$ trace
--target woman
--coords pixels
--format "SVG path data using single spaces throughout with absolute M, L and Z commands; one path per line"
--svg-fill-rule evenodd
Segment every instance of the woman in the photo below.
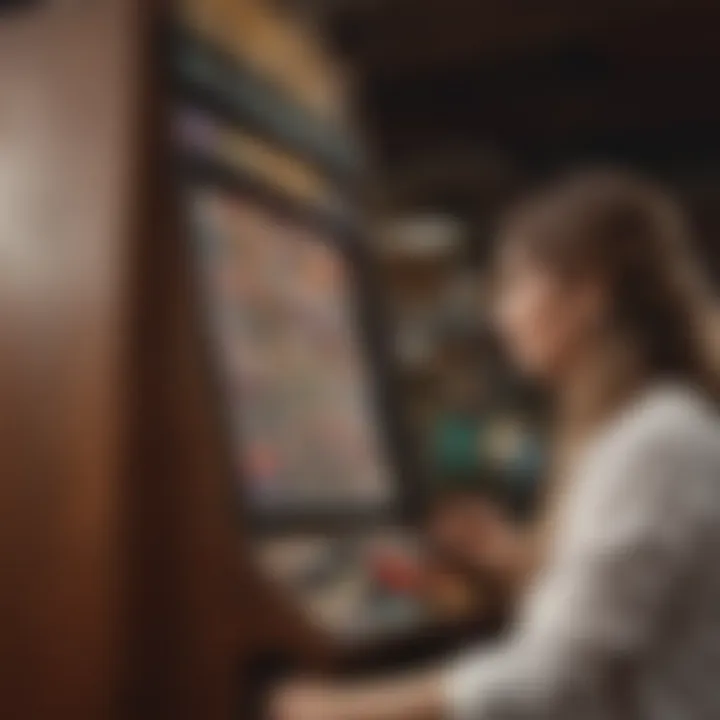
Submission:
M 482 547 L 475 546 L 477 563 L 491 562 L 504 570 L 520 600 L 517 619 L 508 637 L 449 666 L 407 677 L 350 686 L 295 685 L 279 694 L 274 707 L 276 720 L 432 720 L 445 717 L 473 720 L 720 718 L 720 569 L 720 433 L 714 404 L 718 393 L 705 316 L 708 305 L 691 259 L 684 218 L 671 200 L 648 183 L 623 173 L 593 172 L 558 183 L 529 200 L 513 213 L 502 231 L 497 322 L 509 352 L 522 370 L 547 383 L 557 402 L 558 431 L 552 496 L 541 534 L 529 543 L 498 522 Z

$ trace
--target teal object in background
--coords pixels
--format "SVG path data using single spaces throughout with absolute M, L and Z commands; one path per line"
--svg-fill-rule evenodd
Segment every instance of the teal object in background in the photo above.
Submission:
M 544 452 L 542 442 L 531 430 L 521 424 L 499 418 L 470 416 L 459 414 L 448 414 L 437 421 L 431 443 L 434 491 L 441 494 L 454 491 L 487 491 L 497 494 L 512 506 L 519 509 L 532 507 L 543 473 Z
M 432 446 L 433 464 L 436 472 L 443 476 L 464 476 L 480 472 L 482 468 L 480 460 L 479 440 L 482 429 L 482 423 L 476 418 L 459 415 L 449 415 L 437 421 Z

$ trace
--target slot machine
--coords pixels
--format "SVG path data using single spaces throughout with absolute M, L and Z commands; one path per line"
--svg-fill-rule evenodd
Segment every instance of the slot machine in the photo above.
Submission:
M 39 3 L 0 31 L 0 94 L 13 110 L 0 138 L 14 180 L 1 186 L 11 222 L 0 305 L 15 342 L 0 360 L 9 426 L 0 454 L 5 479 L 1 550 L 14 560 L 1 597 L 13 620 L 3 638 L 15 648 L 8 716 L 55 717 L 251 718 L 263 700 L 258 693 L 290 671 L 378 667 L 390 657 L 414 658 L 424 629 L 439 627 L 442 614 L 423 594 L 419 535 L 413 528 L 418 480 L 393 402 L 395 384 L 386 352 L 358 200 L 363 155 L 346 113 L 341 77 L 312 32 L 260 0 L 189 0 L 168 3 L 104 0 L 97 3 Z

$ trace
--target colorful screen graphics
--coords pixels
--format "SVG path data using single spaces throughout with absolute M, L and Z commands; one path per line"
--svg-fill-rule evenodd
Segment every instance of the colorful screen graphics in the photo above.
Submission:
M 383 511 L 392 504 L 394 494 L 390 467 L 382 444 L 364 350 L 359 336 L 347 261 L 342 253 L 321 237 L 235 194 L 198 188 L 193 195 L 194 234 L 199 245 L 204 293 L 214 349 L 220 369 L 222 400 L 229 409 L 233 438 L 232 449 L 242 488 L 252 511 L 259 515 Z

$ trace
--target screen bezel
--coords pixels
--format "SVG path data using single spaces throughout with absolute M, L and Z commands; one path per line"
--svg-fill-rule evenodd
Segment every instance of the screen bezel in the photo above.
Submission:
M 318 531 L 353 533 L 366 528 L 412 523 L 421 507 L 421 480 L 401 418 L 397 395 L 397 374 L 386 343 L 387 334 L 380 300 L 374 282 L 375 270 L 359 224 L 296 202 L 250 175 L 212 159 L 184 151 L 180 156 L 181 191 L 186 202 L 197 190 L 214 190 L 236 196 L 317 235 L 317 242 L 327 242 L 338 252 L 346 268 L 359 343 L 364 351 L 364 363 L 378 426 L 377 433 L 390 470 L 395 501 L 384 507 L 360 508 L 338 503 L 321 509 L 300 508 L 261 512 L 249 501 L 242 470 L 233 459 L 236 455 L 235 436 L 221 370 L 214 344 L 202 270 L 190 212 L 185 211 L 183 221 L 189 255 L 195 300 L 193 304 L 201 334 L 203 361 L 213 407 L 217 408 L 217 422 L 222 438 L 233 505 L 238 510 L 242 524 L 256 534 L 273 536 Z

